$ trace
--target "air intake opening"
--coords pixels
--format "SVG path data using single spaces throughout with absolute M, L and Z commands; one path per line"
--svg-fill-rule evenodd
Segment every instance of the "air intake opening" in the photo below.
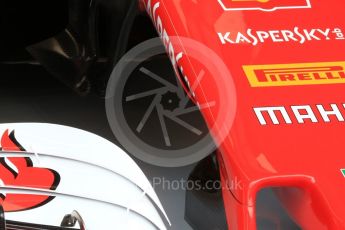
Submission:
M 302 228 L 290 217 L 288 212 L 285 209 L 283 205 L 278 198 L 275 193 L 276 188 L 266 188 L 262 190 L 257 194 L 256 213 L 257 230 L 302 230 Z

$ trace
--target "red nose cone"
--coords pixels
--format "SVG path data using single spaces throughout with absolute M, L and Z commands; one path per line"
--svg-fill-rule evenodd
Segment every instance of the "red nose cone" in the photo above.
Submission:
M 192 39 L 203 44 L 215 52 L 219 59 L 209 57 L 206 61 L 200 58 L 177 63 L 182 66 L 191 86 L 195 82 L 202 66 L 226 65 L 228 79 L 215 71 L 210 71 L 198 89 L 194 90 L 196 100 L 201 103 L 214 100 L 216 105 L 209 110 L 203 111 L 206 122 L 212 127 L 215 140 L 220 143 L 220 161 L 222 166 L 222 177 L 225 185 L 231 185 L 233 181 L 242 181 L 240 188 L 231 186 L 224 191 L 224 195 L 230 229 L 255 229 L 255 198 L 258 191 L 264 187 L 275 186 L 299 187 L 303 193 L 283 192 L 279 195 L 288 210 L 304 229 L 344 229 L 345 211 L 343 207 L 344 177 L 340 170 L 345 168 L 345 158 L 342 141 L 345 136 L 345 96 L 345 18 L 342 7 L 344 1 L 338 0 L 323 1 L 309 0 L 285 0 L 254 1 L 230 0 L 194 1 L 145 0 L 147 9 L 165 42 L 167 37 L 176 35 Z M 223 86 L 234 84 L 236 91 L 235 117 L 232 123 L 217 119 L 235 108 L 222 106 L 234 98 L 220 95 L 226 91 Z M 184 55 L 188 56 L 191 50 L 185 45 Z M 231 128 L 224 134 L 222 128 L 230 124 Z M 211 84 L 214 79 L 221 84 Z M 179 46 L 184 46 L 183 40 Z

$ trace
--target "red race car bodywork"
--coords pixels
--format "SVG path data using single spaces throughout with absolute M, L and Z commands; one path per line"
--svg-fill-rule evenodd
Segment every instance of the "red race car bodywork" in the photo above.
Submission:
M 345 28 L 344 2 L 340 0 L 318 1 L 312 0 L 144 0 L 141 4 L 151 17 L 166 46 L 175 67 L 180 69 L 191 87 L 191 96 L 200 104 L 215 100 L 216 105 L 203 112 L 206 121 L 219 145 L 219 158 L 222 180 L 224 187 L 223 194 L 229 229 L 256 229 L 255 201 L 258 191 L 267 187 L 277 187 L 276 193 L 294 220 L 304 229 L 345 229 L 345 210 L 343 194 L 345 179 L 345 157 L 342 140 L 344 136 L 345 100 L 345 62 L 344 58 L 345 50 L 344 34 Z M 189 38 L 201 45 L 200 49 L 188 44 Z M 202 49 L 208 50 L 209 58 L 204 58 Z M 192 55 L 199 52 L 200 59 Z M 174 36 L 177 36 L 177 42 L 172 42 Z M 239 182 L 234 187 L 234 181 Z M 216 57 L 220 57 L 221 64 Z

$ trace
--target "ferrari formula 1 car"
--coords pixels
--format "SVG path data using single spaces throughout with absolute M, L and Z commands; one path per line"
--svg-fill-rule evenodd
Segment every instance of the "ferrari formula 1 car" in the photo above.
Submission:
M 303 229 L 317 230 L 326 229 L 345 229 L 345 213 L 342 196 L 344 180 L 344 155 L 342 141 L 345 117 L 344 102 L 345 65 L 343 52 L 345 48 L 343 1 L 287 0 L 248 1 L 236 0 L 179 1 L 174 0 L 141 0 L 142 7 L 150 16 L 165 46 L 175 68 L 184 71 L 181 77 L 188 80 L 186 87 L 194 101 L 200 104 L 215 101 L 216 105 L 202 113 L 219 147 L 217 158 L 223 187 L 223 197 L 229 229 L 256 229 L 256 200 L 258 192 L 265 188 L 271 187 L 291 217 Z M 241 181 L 240 186 L 234 186 L 234 181 Z
M 112 68 L 127 50 L 139 42 L 156 35 L 152 28 L 156 30 L 166 48 L 166 52 L 184 89 L 193 102 L 200 105 L 213 101 L 215 105 L 201 112 L 218 147 L 216 162 L 213 157 L 201 163 L 191 177 L 209 177 L 205 171 L 209 170 L 220 176 L 222 185 L 221 203 L 224 204 L 228 229 L 257 229 L 257 202 L 258 192 L 270 187 L 291 218 L 303 229 L 311 230 L 334 229 L 345 229 L 345 211 L 343 207 L 342 190 L 345 178 L 345 170 L 341 139 L 345 117 L 343 93 L 345 80 L 345 62 L 342 58 L 345 47 L 343 2 L 339 0 L 320 1 L 310 0 L 143 0 L 90 1 L 72 0 L 67 2 L 59 1 L 59 7 L 64 2 L 66 12 L 72 12 L 68 20 L 58 19 L 61 23 L 52 30 L 23 44 L 34 58 L 52 73 L 81 94 L 88 93 L 93 80 L 101 87 L 105 84 Z M 104 78 L 95 80 L 90 77 L 92 66 L 104 62 Z M 276 224 L 274 230 L 281 226 L 272 213 L 268 213 L 266 217 Z M 80 215 L 72 210 L 64 213 L 76 218 Z M 6 55 L 3 61 L 12 63 L 10 55 Z M 146 22 L 149 16 L 154 26 Z M 9 30 L 15 34 L 19 30 Z M 203 214 L 195 211 L 198 217 Z

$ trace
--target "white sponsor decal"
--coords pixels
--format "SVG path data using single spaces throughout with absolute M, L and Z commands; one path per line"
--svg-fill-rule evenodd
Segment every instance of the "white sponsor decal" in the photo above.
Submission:
M 279 43 L 294 42 L 302 44 L 313 41 L 341 40 L 344 40 L 345 38 L 343 31 L 339 28 L 326 28 L 322 29 L 318 28 L 308 29 L 302 29 L 298 27 L 294 27 L 294 29 L 290 30 L 272 30 L 264 31 L 248 29 L 247 31 L 243 32 L 221 32 L 217 33 L 221 43 L 224 45 L 231 44 L 251 44 L 254 46 L 268 42 Z
M 254 108 L 255 114 L 260 124 L 264 126 L 271 124 L 275 125 L 286 124 L 304 124 L 307 122 L 316 123 L 325 122 L 323 123 L 338 122 L 344 122 L 345 112 L 345 104 L 342 104 L 342 107 L 340 107 L 336 104 L 331 104 L 326 106 L 322 105 L 310 106 L 312 105 L 299 105 L 286 107 L 282 106 L 268 107 L 258 107 Z
M 150 2 L 152 0 L 148 0 L 148 2 L 146 6 L 146 10 L 152 19 L 155 26 L 159 35 L 162 40 L 163 43 L 167 50 L 169 56 L 175 69 L 177 69 L 177 63 L 181 58 L 182 60 L 183 53 L 181 52 L 176 54 L 176 52 L 172 43 L 170 39 L 170 37 L 166 29 L 164 28 L 162 20 L 160 16 L 157 12 L 158 11 L 160 7 L 160 3 L 159 1 L 154 4 Z

